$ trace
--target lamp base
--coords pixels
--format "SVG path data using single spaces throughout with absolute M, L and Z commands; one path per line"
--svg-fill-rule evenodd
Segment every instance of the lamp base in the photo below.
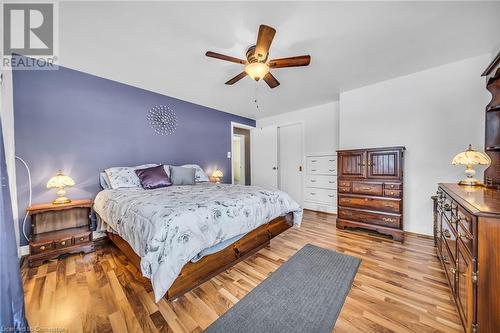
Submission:
M 484 186 L 484 184 L 480 181 L 474 178 L 468 178 L 463 180 L 462 180 L 458 183 L 459 185 L 474 186 Z
M 59 197 L 55 199 L 52 203 L 56 205 L 62 204 L 66 204 L 71 202 L 72 201 L 68 198 L 63 196 L 61 197 Z

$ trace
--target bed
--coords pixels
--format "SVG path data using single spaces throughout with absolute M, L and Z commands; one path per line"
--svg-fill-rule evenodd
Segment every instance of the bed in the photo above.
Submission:
M 106 230 L 110 239 L 151 282 L 156 303 L 164 296 L 169 300 L 174 299 L 266 246 L 272 238 L 294 225 L 299 226 L 302 218 L 302 208 L 287 194 L 278 190 L 252 186 L 202 183 L 195 185 L 173 186 L 151 190 L 145 190 L 141 188 L 106 189 L 98 193 L 95 199 L 94 208 L 100 222 L 100 230 Z

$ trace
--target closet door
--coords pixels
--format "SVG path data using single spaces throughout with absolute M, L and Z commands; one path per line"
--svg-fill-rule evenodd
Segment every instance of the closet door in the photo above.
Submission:
M 259 128 L 255 128 L 252 133 L 252 172 L 251 181 L 252 185 L 263 186 L 268 186 L 276 188 L 278 187 L 278 135 L 277 126 L 268 126 L 270 127 Z
M 339 167 L 338 174 L 339 177 L 348 178 L 366 178 L 366 154 L 363 150 L 359 152 L 348 152 L 350 153 L 339 152 L 338 157 L 338 163 Z
M 283 191 L 289 194 L 297 203 L 302 204 L 303 188 L 302 166 L 303 160 L 303 147 L 302 125 L 298 123 L 279 127 L 278 130 L 278 155 L 279 167 L 278 171 L 279 175 L 279 180 L 278 187 Z

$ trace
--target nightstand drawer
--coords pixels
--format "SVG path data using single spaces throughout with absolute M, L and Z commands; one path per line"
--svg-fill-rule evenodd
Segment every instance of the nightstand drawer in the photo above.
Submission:
M 57 249 L 64 248 L 72 246 L 72 237 L 69 237 L 60 239 L 54 241 L 55 248 Z
M 91 234 L 89 233 L 87 234 L 86 234 L 74 236 L 74 242 L 75 246 L 77 244 L 88 242 L 92 241 L 91 240 Z
M 44 243 L 31 244 L 30 246 L 30 250 L 31 254 L 37 254 L 42 253 L 53 250 L 54 249 L 52 240 L 48 242 Z

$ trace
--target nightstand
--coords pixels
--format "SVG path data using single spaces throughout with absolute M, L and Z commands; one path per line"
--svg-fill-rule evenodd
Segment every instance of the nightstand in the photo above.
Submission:
M 93 225 L 92 212 L 93 200 L 75 200 L 66 204 L 41 204 L 30 206 L 27 210 L 31 218 L 30 252 L 28 259 L 28 263 L 30 267 L 38 266 L 47 260 L 56 258 L 63 254 L 78 253 L 82 252 L 87 253 L 95 251 L 92 236 Z

